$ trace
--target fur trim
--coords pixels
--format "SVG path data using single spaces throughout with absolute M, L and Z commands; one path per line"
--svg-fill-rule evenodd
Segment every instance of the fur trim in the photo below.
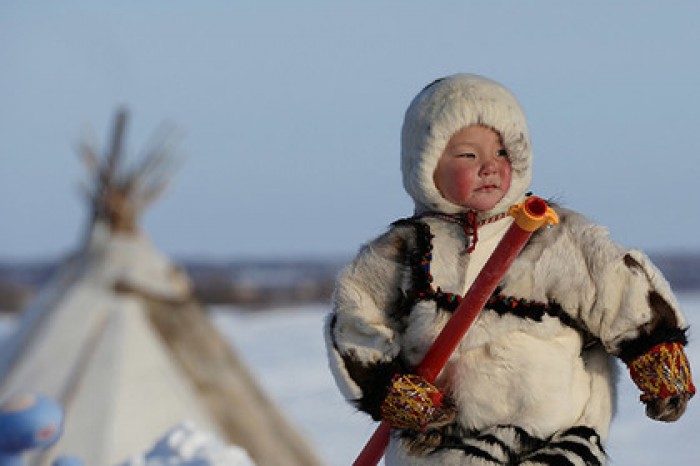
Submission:
M 493 128 L 500 134 L 512 165 L 512 178 L 510 190 L 491 212 L 483 214 L 487 217 L 503 211 L 522 199 L 530 184 L 532 159 L 531 145 L 525 116 L 519 103 L 511 93 L 499 84 L 486 78 L 469 74 L 457 74 L 437 81 L 423 89 L 411 103 L 406 113 L 402 130 L 401 148 L 403 181 L 405 188 L 416 204 L 416 212 L 437 211 L 453 214 L 465 210 L 444 199 L 434 184 L 433 177 L 438 161 L 451 137 L 463 127 L 478 124 Z

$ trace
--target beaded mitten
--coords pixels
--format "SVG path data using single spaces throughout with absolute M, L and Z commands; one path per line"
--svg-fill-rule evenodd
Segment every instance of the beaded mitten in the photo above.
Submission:
M 389 391 L 380 408 L 381 415 L 393 428 L 402 429 L 410 429 L 421 431 L 430 425 L 437 423 L 450 422 L 454 416 L 453 410 L 448 403 L 444 403 L 442 391 L 419 375 L 409 374 L 397 374 L 393 378 Z
M 642 392 L 640 399 L 645 402 L 657 399 L 664 399 L 679 395 L 694 395 L 696 390 L 692 380 L 689 363 L 681 344 L 677 343 L 666 343 L 654 346 L 646 353 L 631 361 L 629 367 L 631 378 Z

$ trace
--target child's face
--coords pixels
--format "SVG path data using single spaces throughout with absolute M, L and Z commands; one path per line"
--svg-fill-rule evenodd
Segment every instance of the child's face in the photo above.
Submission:
M 457 205 L 479 211 L 486 211 L 492 209 L 504 196 L 509 191 L 511 180 L 511 165 L 498 133 L 490 128 L 484 126 L 472 125 L 463 128 L 452 136 L 438 162 L 434 175 L 435 185 L 445 199 Z

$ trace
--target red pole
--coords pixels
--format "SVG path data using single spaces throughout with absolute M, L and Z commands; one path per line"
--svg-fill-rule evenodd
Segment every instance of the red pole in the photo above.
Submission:
M 531 195 L 521 204 L 511 207 L 509 214 L 516 219 L 503 237 L 475 280 L 450 319 L 435 340 L 416 369 L 416 373 L 433 383 L 469 328 L 473 323 L 499 283 L 534 231 L 547 224 L 556 224 L 558 220 L 556 214 L 543 199 Z M 353 464 L 353 466 L 374 466 L 379 463 L 389 442 L 390 426 L 387 421 L 382 421 Z

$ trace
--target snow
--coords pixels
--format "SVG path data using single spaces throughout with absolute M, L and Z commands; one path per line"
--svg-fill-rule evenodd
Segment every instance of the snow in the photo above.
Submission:
M 155 443 L 152 449 L 145 453 L 136 455 L 118 466 L 255 466 L 252 460 L 244 450 L 235 446 L 226 446 L 214 435 L 201 429 L 192 423 L 184 422 L 174 427 Z
M 356 412 L 340 397 L 327 367 L 322 331 L 323 320 L 327 309 L 322 305 L 296 308 L 282 308 L 267 312 L 252 313 L 225 307 L 212 307 L 212 319 L 257 376 L 262 386 L 306 436 L 329 466 L 346 466 L 352 462 L 376 426 L 364 415 Z M 638 399 L 638 392 L 621 366 L 620 373 L 618 412 L 612 426 L 608 448 L 610 466 L 695 465 L 700 457 L 700 443 L 696 440 L 700 425 L 700 410 L 697 399 L 690 402 L 688 412 L 678 422 L 670 424 L 656 422 L 647 418 Z M 217 454 L 223 454 L 222 446 L 208 437 L 202 437 L 190 427 L 181 427 L 195 437 L 188 442 L 181 439 L 181 447 L 166 447 L 169 433 L 148 453 L 135 452 L 134 462 L 121 466 L 157 466 L 169 464 L 212 466 L 223 464 L 214 459 Z M 690 343 L 687 349 L 691 363 L 700 368 L 700 343 L 693 338 L 693 324 L 700 319 L 700 293 L 680 295 L 679 299 L 691 325 Z M 0 318 L 0 338 L 9 334 L 8 330 L 13 324 L 12 319 Z M 194 463 L 193 451 L 200 456 Z M 189 454 L 192 462 L 188 463 L 185 457 Z M 232 455 L 242 453 L 229 450 Z
M 327 365 L 322 330 L 324 316 L 327 309 L 319 306 L 310 306 L 305 308 L 282 309 L 260 313 L 232 312 L 230 307 L 214 307 L 213 320 L 245 361 L 252 372 L 257 375 L 262 386 L 316 448 L 322 459 L 329 465 L 348 466 L 377 426 L 366 415 L 357 412 L 342 399 L 333 381 Z

